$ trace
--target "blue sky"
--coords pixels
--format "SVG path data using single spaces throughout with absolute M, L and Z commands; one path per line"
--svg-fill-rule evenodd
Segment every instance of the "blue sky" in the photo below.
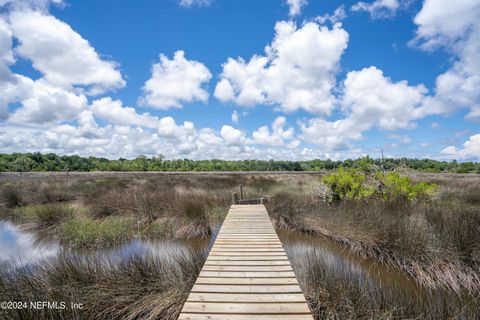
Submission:
M 0 0 L 0 127 L 0 152 L 46 152 L 100 156 L 111 158 L 163 154 L 170 158 L 276 159 L 353 158 L 365 155 L 379 157 L 382 148 L 387 156 L 479 161 L 480 154 L 480 1 L 411 0 L 339 1 L 301 0 L 238 1 L 218 0 L 83 1 L 68 0 Z

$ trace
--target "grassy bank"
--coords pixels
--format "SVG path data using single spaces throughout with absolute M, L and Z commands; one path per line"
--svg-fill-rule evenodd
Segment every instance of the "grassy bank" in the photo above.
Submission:
M 290 250 L 287 246 L 296 274 L 315 319 L 427 319 L 431 320 L 448 319 L 476 320 L 480 313 L 479 294 L 459 296 L 444 290 L 424 290 L 420 286 L 411 288 L 399 277 L 397 284 L 393 278 L 391 283 L 387 285 L 374 280 L 365 274 L 344 272 L 331 268 L 321 248 L 309 247 L 300 253 Z M 343 263 L 335 267 L 341 270 L 348 270 L 348 263 Z
M 278 229 L 290 229 L 325 236 L 344 245 L 353 252 L 362 256 L 372 258 L 400 269 L 414 278 L 422 287 L 434 289 L 441 288 L 454 291 L 480 292 L 480 181 L 475 177 L 461 181 L 449 179 L 431 181 L 438 184 L 438 188 L 432 196 L 413 199 L 406 197 L 394 197 L 386 198 L 377 196 L 355 197 L 346 197 L 338 201 L 328 201 L 328 188 L 320 182 L 297 192 L 285 190 L 274 195 L 268 205 L 269 211 L 273 216 Z
M 8 273 L 0 271 L 0 301 L 35 301 L 66 302 L 66 309 L 49 309 L 35 310 L 31 308 L 23 308 L 16 310 L 0 310 L 0 319 L 89 319 L 93 320 L 122 319 L 176 319 L 200 270 L 205 258 L 204 254 L 185 251 L 169 252 L 169 259 L 161 259 L 152 255 L 135 256 L 120 263 L 97 257 L 62 256 L 32 267 L 26 273 L 23 269 Z M 70 302 L 83 304 L 83 309 L 70 309 Z
M 110 245 L 136 237 L 183 239 L 203 238 L 209 236 L 213 228 L 221 222 L 226 213 L 231 200 L 231 193 L 227 188 L 233 188 L 233 180 L 213 177 L 208 179 L 201 179 L 184 177 L 180 179 L 170 177 L 150 178 L 94 178 L 84 179 L 80 178 L 71 179 L 17 180 L 4 182 L 0 187 L 0 203 L 2 215 L 29 229 L 47 232 L 60 240 L 64 245 L 72 247 L 96 247 Z

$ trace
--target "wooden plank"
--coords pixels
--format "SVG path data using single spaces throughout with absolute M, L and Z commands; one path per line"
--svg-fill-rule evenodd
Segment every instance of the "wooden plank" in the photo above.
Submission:
M 207 265 L 202 268 L 203 271 L 293 271 L 291 266 L 290 265 L 284 266 L 276 266 L 272 265 L 266 266 L 253 266 L 249 265 L 247 266 L 209 266 Z
M 226 261 L 256 261 L 277 260 L 287 260 L 288 262 L 288 257 L 284 254 L 285 255 L 267 256 L 262 255 L 236 256 L 209 256 L 207 260 L 208 261 L 213 261 L 211 260 L 219 261 L 217 260 Z
M 266 239 L 262 240 L 254 239 L 216 239 L 215 244 L 281 244 L 281 242 L 277 239 Z
M 185 313 L 181 313 L 178 320 L 254 320 L 313 320 L 312 316 L 307 314 L 293 314 L 283 315 L 279 314 L 273 315 L 266 315 L 228 314 L 207 314 Z
M 183 308 L 184 312 L 196 313 L 225 314 L 267 314 L 309 314 L 310 311 L 305 303 L 301 302 L 283 303 L 231 303 L 209 302 L 191 302 L 187 301 Z
M 303 294 L 287 294 L 289 293 L 272 295 L 268 294 L 256 294 L 252 293 L 246 294 L 238 294 L 232 293 L 228 294 L 224 293 L 197 293 L 191 292 L 188 298 L 188 301 L 203 302 L 203 301 L 216 302 L 242 302 L 246 303 L 251 302 L 286 302 L 300 302 L 305 301 Z
M 256 251 L 252 252 L 226 252 L 212 251 L 209 256 L 279 256 L 286 255 L 284 251 L 283 250 L 279 252 L 260 252 Z
M 270 271 L 272 272 L 266 271 L 210 271 L 206 270 L 206 271 L 202 270 L 199 275 L 205 277 L 256 277 L 263 278 L 274 277 L 278 278 L 285 277 L 295 277 L 294 271 Z
M 243 261 L 237 261 L 207 260 L 204 265 L 205 266 L 212 266 L 216 265 L 223 266 L 240 266 L 244 265 L 253 266 L 263 266 L 282 265 L 286 265 L 290 266 L 290 264 L 288 260 L 265 260 Z
M 302 291 L 298 285 L 240 285 L 207 285 L 195 284 L 190 292 L 205 292 L 228 293 L 271 293 L 275 294 L 280 293 L 301 293 Z
M 220 243 L 217 243 L 212 247 L 216 249 L 227 248 L 234 248 L 238 249 L 245 248 L 252 248 L 267 249 L 272 248 L 270 249 L 275 249 L 279 248 L 283 249 L 283 246 L 280 244 L 267 244 L 257 243 L 253 244 L 243 243 L 228 244 L 228 243 L 224 244 Z
M 233 284 L 242 285 L 281 285 L 298 284 L 298 283 L 295 277 L 289 278 L 248 278 L 244 277 L 228 278 L 220 278 L 202 277 L 198 277 L 196 283 L 197 284 L 208 284 L 223 285 L 227 284 L 229 285 Z
M 284 252 L 283 248 L 225 248 L 216 247 L 212 248 L 211 253 L 220 252 Z

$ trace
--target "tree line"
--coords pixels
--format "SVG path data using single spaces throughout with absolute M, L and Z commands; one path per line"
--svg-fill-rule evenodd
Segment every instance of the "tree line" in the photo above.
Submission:
M 376 159 L 368 157 L 340 161 L 315 159 L 311 160 L 288 161 L 280 160 L 236 160 L 232 161 L 215 159 L 207 160 L 176 159 L 168 160 L 162 155 L 152 157 L 140 156 L 134 159 L 124 159 L 110 160 L 105 158 L 89 157 L 83 157 L 75 155 L 59 155 L 52 153 L 13 153 L 11 154 L 0 154 L 0 172 L 43 172 L 52 171 L 56 172 L 83 171 L 198 171 L 317 171 L 337 169 L 341 167 L 368 170 L 378 169 L 383 170 L 392 170 L 400 168 L 429 172 L 480 173 L 480 162 L 474 162 L 440 161 L 428 159 L 420 159 L 398 158 Z

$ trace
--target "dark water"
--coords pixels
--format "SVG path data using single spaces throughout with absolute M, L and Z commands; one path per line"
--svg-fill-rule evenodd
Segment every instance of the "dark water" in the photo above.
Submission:
M 362 303 L 371 307 L 395 310 L 398 318 L 419 319 L 480 319 L 480 302 L 479 297 L 466 293 L 459 294 L 441 289 L 429 290 L 418 285 L 412 277 L 397 269 L 370 259 L 365 259 L 349 251 L 343 246 L 324 237 L 312 236 L 307 234 L 292 232 L 282 232 L 278 235 L 282 241 L 302 287 L 319 291 L 326 289 L 347 288 L 367 301 Z M 319 270 L 317 274 L 312 274 L 313 269 Z M 317 281 L 316 277 L 322 277 L 321 281 Z

